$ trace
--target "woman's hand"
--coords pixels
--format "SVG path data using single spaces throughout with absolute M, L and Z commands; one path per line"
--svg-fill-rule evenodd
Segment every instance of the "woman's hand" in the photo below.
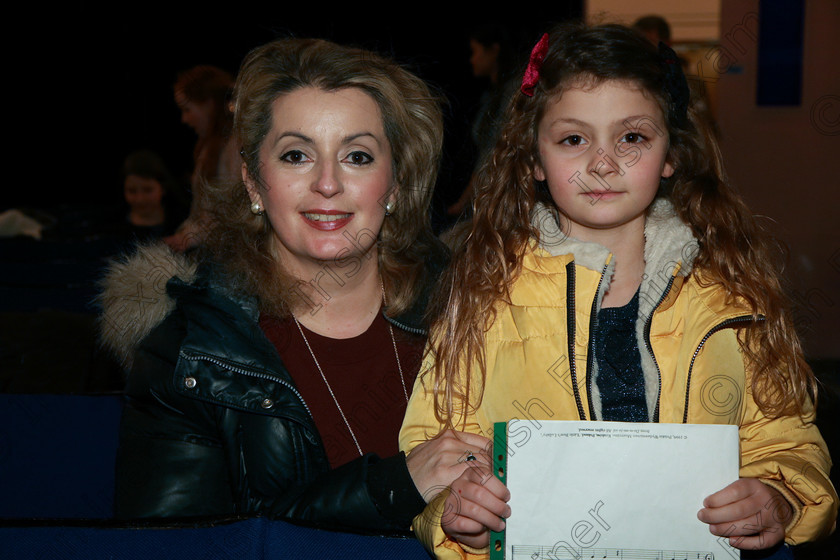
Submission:
M 506 526 L 503 518 L 509 517 L 511 512 L 506 502 L 510 499 L 510 493 L 506 486 L 493 475 L 490 456 L 483 453 L 475 456 L 477 460 L 468 462 L 468 467 L 464 472 L 451 486 L 451 491 L 444 504 L 444 513 L 441 524 L 444 531 L 449 537 L 465 545 L 475 548 L 483 548 L 489 545 L 489 530 L 500 531 Z
M 791 506 L 780 492 L 754 478 L 742 478 L 723 489 L 707 497 L 703 502 L 704 508 L 698 512 L 698 519 L 710 525 L 711 534 L 729 537 L 730 544 L 737 549 L 754 550 L 770 548 L 783 540 L 785 535 L 785 528 L 793 513 Z
M 407 457 L 406 461 L 409 473 L 418 491 L 428 503 L 439 493 L 446 488 L 468 468 L 466 458 L 471 451 L 476 457 L 483 453 L 492 453 L 492 442 L 485 437 L 475 434 L 448 430 L 438 436 L 415 447 Z

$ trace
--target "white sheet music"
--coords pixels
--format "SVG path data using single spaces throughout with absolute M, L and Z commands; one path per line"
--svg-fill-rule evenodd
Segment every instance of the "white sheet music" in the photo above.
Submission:
M 507 485 L 511 493 L 510 505 L 512 512 L 505 531 L 505 558 L 520 560 L 579 560 L 584 558 L 673 560 L 727 560 L 740 558 L 739 552 L 728 545 L 728 539 L 714 536 L 697 517 L 704 498 L 737 480 L 739 468 L 738 426 L 602 422 L 539 421 L 514 419 L 508 425 Z M 527 423 L 529 437 L 524 439 L 517 423 Z
M 613 560 L 715 560 L 713 552 L 690 551 L 652 550 L 588 548 L 579 547 L 575 549 L 540 547 L 524 545 L 513 546 L 513 558 L 519 560 L 584 560 L 588 559 Z

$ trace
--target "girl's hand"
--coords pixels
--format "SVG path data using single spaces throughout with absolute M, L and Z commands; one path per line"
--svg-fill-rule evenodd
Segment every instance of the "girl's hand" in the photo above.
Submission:
M 486 453 L 475 453 L 476 460 L 467 462 L 468 467 L 460 477 L 452 483 L 450 493 L 445 502 L 442 528 L 447 535 L 458 542 L 474 548 L 483 548 L 489 544 L 489 530 L 501 531 L 505 525 L 503 518 L 509 517 L 511 512 L 506 502 L 510 499 L 510 494 L 506 486 L 492 474 L 492 460 Z
M 707 497 L 703 502 L 704 508 L 698 512 L 698 519 L 710 525 L 711 534 L 729 537 L 730 544 L 737 549 L 754 550 L 770 548 L 784 539 L 785 527 L 790 520 L 793 513 L 791 506 L 780 492 L 754 478 L 742 478 L 723 489 Z
M 418 491 L 427 503 L 443 490 L 451 485 L 469 466 L 465 461 L 469 451 L 473 453 L 477 458 L 482 451 L 492 452 L 492 442 L 483 436 L 471 433 L 448 430 L 433 439 L 417 445 L 406 458 L 406 462 L 409 473 Z

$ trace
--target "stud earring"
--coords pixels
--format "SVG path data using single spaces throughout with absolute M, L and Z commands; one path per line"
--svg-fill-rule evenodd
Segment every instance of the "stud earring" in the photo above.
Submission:
M 256 215 L 261 215 L 263 214 L 263 210 L 259 202 L 253 202 L 251 206 L 251 212 Z
M 394 211 L 395 207 L 395 205 L 393 201 L 389 200 L 385 205 L 385 215 L 388 216 L 392 215 Z

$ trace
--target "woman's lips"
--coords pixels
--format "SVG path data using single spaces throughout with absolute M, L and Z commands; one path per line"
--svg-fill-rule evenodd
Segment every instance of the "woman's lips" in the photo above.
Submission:
M 343 227 L 352 220 L 354 214 L 333 210 L 319 210 L 300 212 L 303 219 L 309 226 L 322 231 L 332 231 Z

